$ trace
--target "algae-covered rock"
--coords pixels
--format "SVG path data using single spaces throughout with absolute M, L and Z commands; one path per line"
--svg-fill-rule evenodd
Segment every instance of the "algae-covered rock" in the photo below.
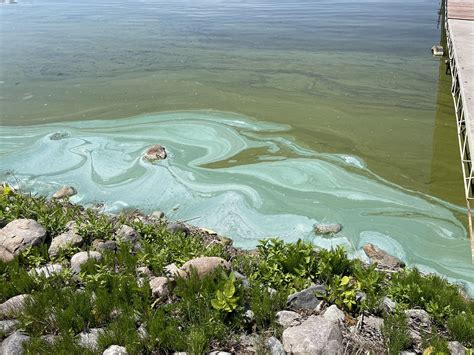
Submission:
M 167 153 L 165 148 L 159 144 L 156 144 L 149 148 L 148 148 L 144 154 L 143 158 L 148 161 L 150 162 L 154 162 L 158 160 L 163 160 L 167 158 Z

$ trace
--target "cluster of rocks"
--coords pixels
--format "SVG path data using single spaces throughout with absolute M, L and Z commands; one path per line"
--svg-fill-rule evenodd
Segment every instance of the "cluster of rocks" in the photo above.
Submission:
M 280 311 L 276 314 L 277 323 L 283 328 L 281 342 L 275 338 L 268 339 L 267 344 L 271 354 L 339 354 L 362 353 L 385 353 L 384 341 L 382 331 L 385 319 L 372 315 L 360 315 L 354 325 L 350 318 L 335 305 L 328 305 L 319 297 L 325 290 L 325 285 L 313 285 L 306 289 L 289 296 L 287 300 L 287 309 Z M 432 320 L 428 313 L 421 309 L 410 309 L 405 311 L 409 326 L 409 335 L 412 343 L 411 350 L 405 351 L 404 355 L 419 354 L 423 351 L 422 342 L 423 336 L 430 335 L 432 328 Z M 451 341 L 448 345 L 451 355 L 464 355 L 465 349 L 459 342 Z M 395 311 L 395 302 L 386 297 L 383 302 L 382 312 L 391 313 Z
M 142 158 L 146 161 L 152 163 L 162 160 L 166 159 L 168 155 L 166 150 L 163 146 L 159 144 L 155 144 L 147 149 L 143 154 Z M 59 188 L 52 196 L 53 199 L 62 200 L 66 200 L 73 196 L 77 194 L 77 190 L 73 186 L 65 185 Z M 69 134 L 66 132 L 56 132 L 50 136 L 50 140 L 60 140 L 69 137 Z
M 380 349 L 383 353 L 384 346 L 382 333 L 383 319 L 372 315 L 361 315 L 355 324 L 335 305 L 328 306 L 322 298 L 326 290 L 325 285 L 318 284 L 288 296 L 286 309 L 279 311 L 276 315 L 277 323 L 284 329 L 281 338 L 269 337 L 266 341 L 267 351 L 273 355 L 288 354 L 343 354 Z M 153 297 L 159 302 L 167 302 L 172 298 L 175 277 L 185 278 L 194 272 L 200 277 L 210 273 L 219 268 L 231 270 L 231 263 L 219 257 L 197 257 L 186 262 L 181 267 L 171 264 L 166 266 L 162 275 L 154 275 L 152 271 L 143 265 L 136 269 L 136 275 L 139 282 L 149 284 Z M 117 249 L 119 243 L 125 242 L 130 244 L 136 252 L 141 249 L 140 236 L 131 226 L 123 224 L 118 227 L 110 240 L 94 240 L 87 251 L 79 251 L 72 256 L 69 263 L 51 264 L 29 270 L 33 274 L 48 277 L 61 272 L 67 267 L 74 274 L 80 273 L 81 265 L 90 260 L 101 261 L 103 251 Z M 0 230 L 0 260 L 7 262 L 26 249 L 40 245 L 47 240 L 47 231 L 36 221 L 29 219 L 19 219 L 11 222 Z M 23 311 L 30 295 L 22 294 L 11 298 L 0 305 L 0 333 L 4 338 L 1 345 L 0 354 L 23 354 L 22 344 L 29 339 L 28 335 L 17 330 L 18 324 L 16 317 Z M 170 233 L 201 235 L 206 244 L 219 243 L 232 249 L 234 255 L 240 252 L 231 246 L 231 240 L 217 235 L 215 232 L 190 226 L 183 223 L 167 223 L 163 212 L 156 212 L 149 216 L 137 214 L 136 218 L 145 223 L 166 223 L 166 227 Z M 411 309 L 406 311 L 409 322 L 413 353 L 420 353 L 422 349 L 422 337 L 431 331 L 431 319 L 426 311 L 418 309 Z M 51 240 L 48 251 L 49 255 L 53 257 L 59 255 L 63 250 L 73 247 L 85 247 L 83 237 L 79 234 L 77 222 L 68 223 L 64 232 Z M 404 266 L 403 262 L 371 244 L 367 244 L 363 249 L 370 259 L 386 268 L 399 268 Z M 98 337 L 104 329 L 96 328 L 85 330 L 77 335 L 79 344 L 94 351 L 98 348 Z M 248 335 L 243 335 L 240 340 L 240 347 L 247 353 L 257 351 L 257 339 Z M 109 355 L 127 354 L 127 349 L 117 345 L 112 345 L 102 353 Z M 458 342 L 449 342 L 452 355 L 464 354 L 464 348 Z M 396 303 L 386 297 L 383 303 L 383 312 L 394 312 Z M 248 285 L 246 277 L 234 271 L 243 286 Z M 142 338 L 147 337 L 145 326 L 141 325 L 138 331 Z M 252 323 L 254 316 L 250 310 L 245 313 L 246 320 Z M 54 335 L 47 335 L 43 338 L 47 341 L 54 341 Z M 229 354 L 223 351 L 216 351 L 210 354 Z
M 74 274 L 79 274 L 82 265 L 90 260 L 101 261 L 103 251 L 108 250 L 115 251 L 120 243 L 129 243 L 135 251 L 139 251 L 141 247 L 139 234 L 130 226 L 123 224 L 118 227 L 110 240 L 94 240 L 87 251 L 79 251 L 72 256 L 69 262 L 52 263 L 29 270 L 30 274 L 45 277 L 49 277 L 61 272 L 67 268 Z M 164 271 L 167 276 L 156 276 L 146 267 L 137 267 L 138 282 L 149 282 L 153 297 L 159 300 L 170 295 L 175 277 L 188 277 L 193 269 L 199 276 L 203 276 L 219 267 L 230 270 L 230 262 L 218 257 L 198 257 L 187 262 L 180 268 L 173 264 L 167 266 Z M 48 238 L 46 229 L 33 219 L 17 219 L 7 224 L 0 232 L 0 261 L 9 262 L 17 255 L 29 248 L 39 246 L 46 242 Z M 26 294 L 20 294 L 9 299 L 0 305 L 0 338 L 4 338 L 0 348 L 0 354 L 23 354 L 23 343 L 29 340 L 29 336 L 17 330 L 19 324 L 16 318 L 24 309 L 30 296 Z M 85 247 L 84 239 L 78 232 L 78 226 L 76 222 L 72 221 L 66 225 L 65 231 L 52 239 L 49 245 L 48 252 L 51 257 L 56 257 L 63 251 L 72 247 Z M 194 234 L 201 235 L 210 244 L 217 242 L 232 248 L 227 238 L 222 239 L 210 230 L 200 230 L 182 223 L 175 222 L 166 224 L 166 229 L 171 233 Z M 98 338 L 103 329 L 87 329 L 78 335 L 78 343 L 82 346 L 96 351 Z M 146 223 L 166 223 L 166 219 L 162 212 L 158 211 L 149 216 L 138 215 L 135 217 Z M 103 354 L 127 354 L 126 348 L 114 345 L 103 352 Z M 53 342 L 55 335 L 45 335 L 43 339 Z M 144 335 L 144 327 L 141 327 L 141 334 Z

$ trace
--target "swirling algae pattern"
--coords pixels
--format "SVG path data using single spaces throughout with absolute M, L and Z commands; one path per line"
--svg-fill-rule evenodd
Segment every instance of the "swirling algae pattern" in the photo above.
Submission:
M 260 238 L 278 236 L 289 242 L 301 238 L 312 241 L 315 245 L 327 248 L 343 244 L 350 254 L 364 257 L 361 247 L 370 241 L 421 270 L 437 272 L 463 284 L 473 293 L 474 274 L 466 231 L 459 218 L 464 209 L 440 200 L 395 186 L 371 173 L 360 159 L 351 155 L 318 153 L 297 145 L 288 134 L 289 126 L 257 121 L 242 116 L 219 112 L 198 111 L 151 114 L 119 120 L 82 121 L 23 127 L 2 127 L 0 131 L 0 162 L 2 178 L 20 185 L 23 189 L 50 195 L 61 185 L 71 184 L 79 191 L 71 200 L 83 204 L 105 203 L 105 211 L 114 213 L 126 208 L 139 208 L 147 212 L 162 210 L 172 219 L 185 220 L 192 219 L 193 224 L 209 228 L 233 238 L 236 246 L 253 248 Z M 166 146 L 169 158 L 151 165 L 141 158 L 147 147 L 156 143 Z M 344 225 L 342 232 L 330 237 L 314 236 L 314 223 L 337 223 Z

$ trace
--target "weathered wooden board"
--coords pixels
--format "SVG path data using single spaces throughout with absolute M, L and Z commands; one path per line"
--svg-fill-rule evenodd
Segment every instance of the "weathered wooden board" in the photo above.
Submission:
M 474 21 L 474 0 L 448 0 L 448 19 L 453 19 L 470 20 Z

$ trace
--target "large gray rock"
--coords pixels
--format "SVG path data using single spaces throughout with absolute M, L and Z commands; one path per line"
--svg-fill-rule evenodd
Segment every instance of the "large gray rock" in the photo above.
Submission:
M 62 186 L 60 189 L 53 194 L 52 198 L 57 199 L 63 199 L 68 198 L 76 194 L 77 193 L 73 186 Z
M 448 348 L 450 352 L 450 355 L 465 355 L 467 350 L 460 342 L 456 341 L 451 341 L 449 342 L 448 343 Z
M 181 223 L 169 223 L 166 228 L 166 229 L 169 233 L 176 234 L 183 234 L 187 236 L 190 232 L 189 228 L 185 225 Z
M 105 331 L 101 328 L 93 328 L 86 331 L 84 331 L 78 334 L 78 343 L 79 345 L 88 349 L 93 350 L 91 351 L 97 350 L 98 346 L 98 341 L 99 335 L 103 333 Z
M 331 306 L 327 308 L 322 317 L 331 322 L 343 322 L 345 318 L 345 315 L 343 311 L 339 309 L 336 305 L 331 305 Z
M 164 267 L 164 269 L 165 275 L 171 278 L 176 277 L 184 277 L 186 273 L 179 268 L 173 263 Z
M 111 345 L 101 354 L 104 355 L 128 355 L 128 353 L 125 347 L 116 345 Z
M 267 346 L 270 352 L 270 355 L 285 355 L 285 352 L 282 344 L 278 339 L 274 337 L 270 337 L 267 341 Z
M 395 312 L 397 304 L 397 303 L 390 298 L 386 296 L 383 299 L 382 304 L 382 308 L 383 312 L 387 313 L 391 313 Z
M 102 257 L 100 253 L 96 251 L 90 251 L 88 252 L 85 251 L 74 254 L 71 259 L 71 270 L 75 273 L 79 273 L 82 265 L 91 259 L 95 259 L 98 263 L 102 258 Z
M 107 251 L 116 251 L 117 249 L 117 244 L 116 242 L 111 240 L 106 240 L 106 241 L 99 239 L 97 239 L 92 242 L 92 249 L 93 249 L 100 252 Z
M 82 245 L 84 239 L 80 235 L 76 233 L 74 229 L 71 229 L 53 238 L 50 246 L 48 250 L 50 257 L 54 257 L 58 255 L 63 250 L 69 249 L 71 247 L 78 247 Z
M 372 316 L 366 316 L 362 317 L 362 315 L 358 317 L 360 325 L 359 333 L 367 339 L 368 339 L 372 342 L 376 342 L 382 344 L 383 342 L 382 329 L 384 322 L 383 318 Z
M 138 240 L 138 234 L 135 229 L 127 225 L 123 225 L 116 231 L 115 235 L 115 239 L 121 242 L 129 243 L 131 244 L 135 244 Z
M 15 319 L 8 319 L 6 320 L 0 320 L 0 338 L 2 338 L 9 335 L 16 330 L 19 324 L 19 322 Z
M 316 295 L 325 292 L 325 285 L 313 285 L 306 289 L 288 296 L 287 300 L 287 304 L 290 309 L 294 309 L 296 310 L 300 309 L 309 310 L 314 310 L 318 307 L 322 300 Z
M 283 310 L 276 313 L 276 323 L 280 325 L 284 328 L 289 328 L 287 327 L 295 326 L 301 323 L 301 318 L 300 314 L 297 313 L 292 311 Z
M 320 224 L 316 224 L 313 226 L 314 232 L 315 234 L 320 235 L 334 234 L 339 233 L 342 229 L 342 225 L 338 223 L 330 224 L 326 224 L 318 223 Z
M 30 271 L 29 274 L 47 278 L 61 273 L 64 269 L 64 267 L 60 264 L 47 264 L 47 265 L 40 267 L 38 267 Z
M 4 228 L 0 230 L 0 261 L 7 262 L 13 260 L 14 256 L 19 254 L 24 250 L 30 247 L 38 246 L 43 243 L 47 232 L 39 223 L 31 219 L 17 219 L 7 224 Z
M 180 269 L 184 271 L 185 275 L 190 275 L 191 270 L 195 270 L 198 276 L 203 276 L 212 272 L 220 267 L 226 269 L 230 269 L 230 263 L 223 259 L 219 257 L 200 257 L 187 261 Z
M 149 285 L 152 292 L 152 296 L 155 298 L 163 298 L 169 295 L 169 282 L 168 278 L 164 277 L 152 277 L 151 279 L 150 277 Z
M 150 216 L 151 219 L 157 220 L 161 220 L 165 218 L 165 213 L 161 211 L 154 211 Z
M 15 316 L 22 312 L 26 306 L 26 302 L 29 296 L 28 294 L 22 294 L 13 297 L 4 302 L 5 303 L 0 304 L 0 316 L 5 317 L 10 317 Z
M 410 309 L 405 311 L 407 318 L 407 322 L 409 326 L 409 333 L 412 340 L 414 344 L 414 348 L 417 352 L 421 352 L 423 350 L 422 343 L 423 338 L 427 335 L 431 333 L 432 327 L 431 317 L 429 315 L 425 310 L 417 309 Z
M 24 352 L 23 347 L 23 343 L 29 340 L 29 336 L 19 332 L 15 332 L 1 342 L 0 355 L 22 355 Z
M 282 336 L 282 341 L 284 349 L 287 353 L 294 354 L 333 354 L 335 355 L 344 353 L 342 334 L 337 323 L 327 320 L 320 316 L 311 316 L 300 325 L 285 329 Z
M 395 257 L 390 255 L 385 251 L 370 243 L 363 246 L 363 250 L 373 263 L 377 263 L 379 266 L 388 268 L 393 269 L 397 269 L 405 266 L 405 263 L 399 259 Z
M 166 159 L 167 155 L 167 153 L 164 147 L 159 144 L 155 144 L 146 150 L 143 157 L 146 160 L 150 162 L 154 162 L 154 161 Z

